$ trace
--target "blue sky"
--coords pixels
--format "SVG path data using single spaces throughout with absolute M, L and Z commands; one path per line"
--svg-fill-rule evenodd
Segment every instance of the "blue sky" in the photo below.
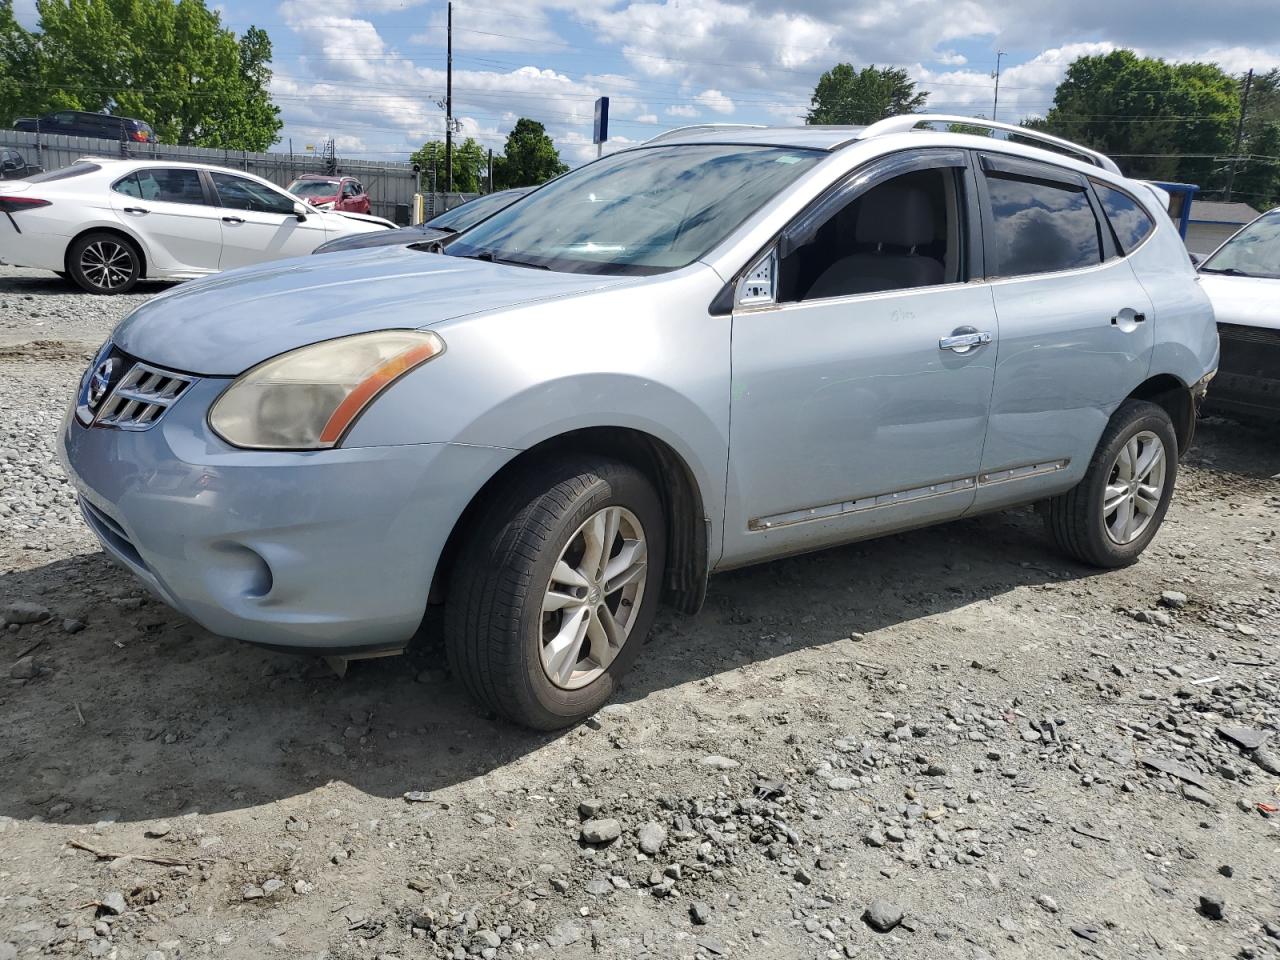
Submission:
M 626 0 L 456 0 L 454 7 L 454 112 L 467 135 L 498 151 L 518 116 L 544 121 L 567 163 L 578 163 L 596 155 L 590 139 L 593 101 L 601 93 L 612 97 L 611 149 L 644 139 L 672 125 L 701 122 L 800 123 L 820 73 L 839 61 L 901 66 L 930 94 L 930 109 L 990 116 L 996 51 L 1004 50 L 999 119 L 1012 120 L 1046 111 L 1065 67 L 1077 56 L 1127 46 L 1170 59 L 1214 59 L 1232 71 L 1280 66 L 1280 21 L 1275 0 L 1073 0 L 795 0 L 785 6 L 720 0 L 633 2 Z M 215 5 L 237 33 L 254 24 L 267 30 L 275 45 L 273 93 L 287 123 L 281 135 L 299 151 L 332 135 L 342 156 L 400 157 L 443 131 L 445 7 L 440 0 L 223 0 Z M 20 19 L 32 23 L 34 0 L 16 0 Z

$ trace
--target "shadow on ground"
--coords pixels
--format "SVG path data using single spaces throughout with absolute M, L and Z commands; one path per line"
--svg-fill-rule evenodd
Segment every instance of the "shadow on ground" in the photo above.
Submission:
M 65 280 L 53 273 L 41 273 L 28 276 L 11 276 L 0 278 L 0 293 L 18 295 L 26 294 L 51 295 L 65 295 L 71 297 L 87 297 L 96 296 L 85 291 L 69 279 Z M 141 280 L 128 293 L 132 296 L 154 296 L 174 286 L 175 281 L 149 280 Z
M 484 775 L 548 743 L 557 735 L 529 733 L 483 715 L 445 675 L 437 617 L 430 617 L 411 655 L 356 664 L 342 681 L 317 660 L 269 652 L 210 635 L 155 601 L 136 606 L 134 582 L 98 553 L 0 576 L 0 602 L 20 599 L 41 601 L 57 613 L 53 623 L 0 634 L 3 671 L 28 649 L 47 670 L 28 682 L 0 680 L 0 815 L 88 824 L 110 816 L 126 821 L 237 809 L 296 796 L 334 779 L 376 796 L 396 797 L 408 790 L 432 790 Z M 1093 576 L 1055 553 L 1030 510 L 983 517 L 715 576 L 704 611 L 692 619 L 662 612 L 650 643 L 618 698 L 624 702 L 796 650 L 838 642 L 849 635 L 933 616 L 1028 585 Z M 1209 425 L 1194 456 L 1258 477 L 1280 471 L 1280 441 L 1235 425 Z M 60 625 L 65 616 L 83 618 L 88 629 L 68 635 Z

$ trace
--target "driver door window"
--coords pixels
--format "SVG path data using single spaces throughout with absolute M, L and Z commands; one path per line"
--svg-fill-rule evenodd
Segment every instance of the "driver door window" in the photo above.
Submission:
M 804 224 L 803 241 L 779 260 L 778 302 L 801 302 L 897 290 L 907 290 L 960 282 L 963 278 L 963 248 L 958 201 L 961 195 L 962 167 L 939 167 L 908 172 L 880 183 Z
M 211 174 L 221 205 L 230 208 L 261 213 L 277 214 L 289 216 L 294 216 L 294 201 L 284 194 L 249 179 L 216 172 Z

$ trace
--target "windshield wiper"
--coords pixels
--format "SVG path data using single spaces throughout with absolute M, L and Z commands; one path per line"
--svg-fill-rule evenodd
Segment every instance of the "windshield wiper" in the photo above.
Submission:
M 459 254 L 464 257 L 498 264 L 511 265 L 535 269 L 550 270 L 549 266 L 516 259 L 498 257 L 491 251 L 483 250 L 469 254 Z
M 1233 276 L 1246 277 L 1252 277 L 1253 275 L 1245 272 L 1233 267 L 1223 268 L 1200 267 L 1200 272 Z

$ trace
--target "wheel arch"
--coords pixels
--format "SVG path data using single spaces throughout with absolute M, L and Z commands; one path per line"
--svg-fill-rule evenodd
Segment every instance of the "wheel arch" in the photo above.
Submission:
M 1152 402 L 1166 410 L 1172 420 L 1177 438 L 1180 457 L 1186 453 L 1194 436 L 1196 413 L 1195 402 L 1190 387 L 1174 374 L 1162 373 L 1149 378 L 1132 391 L 1127 398 Z
M 141 260 L 141 271 L 138 279 L 147 279 L 150 259 L 146 245 L 140 238 L 119 226 L 115 226 L 98 224 L 86 227 L 80 230 L 68 240 L 63 257 L 64 268 L 70 273 L 70 260 L 71 250 L 77 242 L 88 235 L 101 233 L 117 236 L 129 241 L 139 252 Z
M 662 599 L 684 613 L 696 613 L 704 602 L 710 567 L 710 522 L 706 514 L 705 501 L 692 468 L 672 446 L 656 436 L 634 428 L 594 426 L 572 430 L 536 443 L 506 463 L 480 488 L 456 520 L 435 567 L 429 602 L 440 603 L 447 597 L 451 570 L 465 538 L 474 528 L 480 514 L 513 475 L 548 457 L 572 455 L 595 455 L 615 459 L 635 467 L 649 478 L 662 502 L 667 524 L 667 558 Z

